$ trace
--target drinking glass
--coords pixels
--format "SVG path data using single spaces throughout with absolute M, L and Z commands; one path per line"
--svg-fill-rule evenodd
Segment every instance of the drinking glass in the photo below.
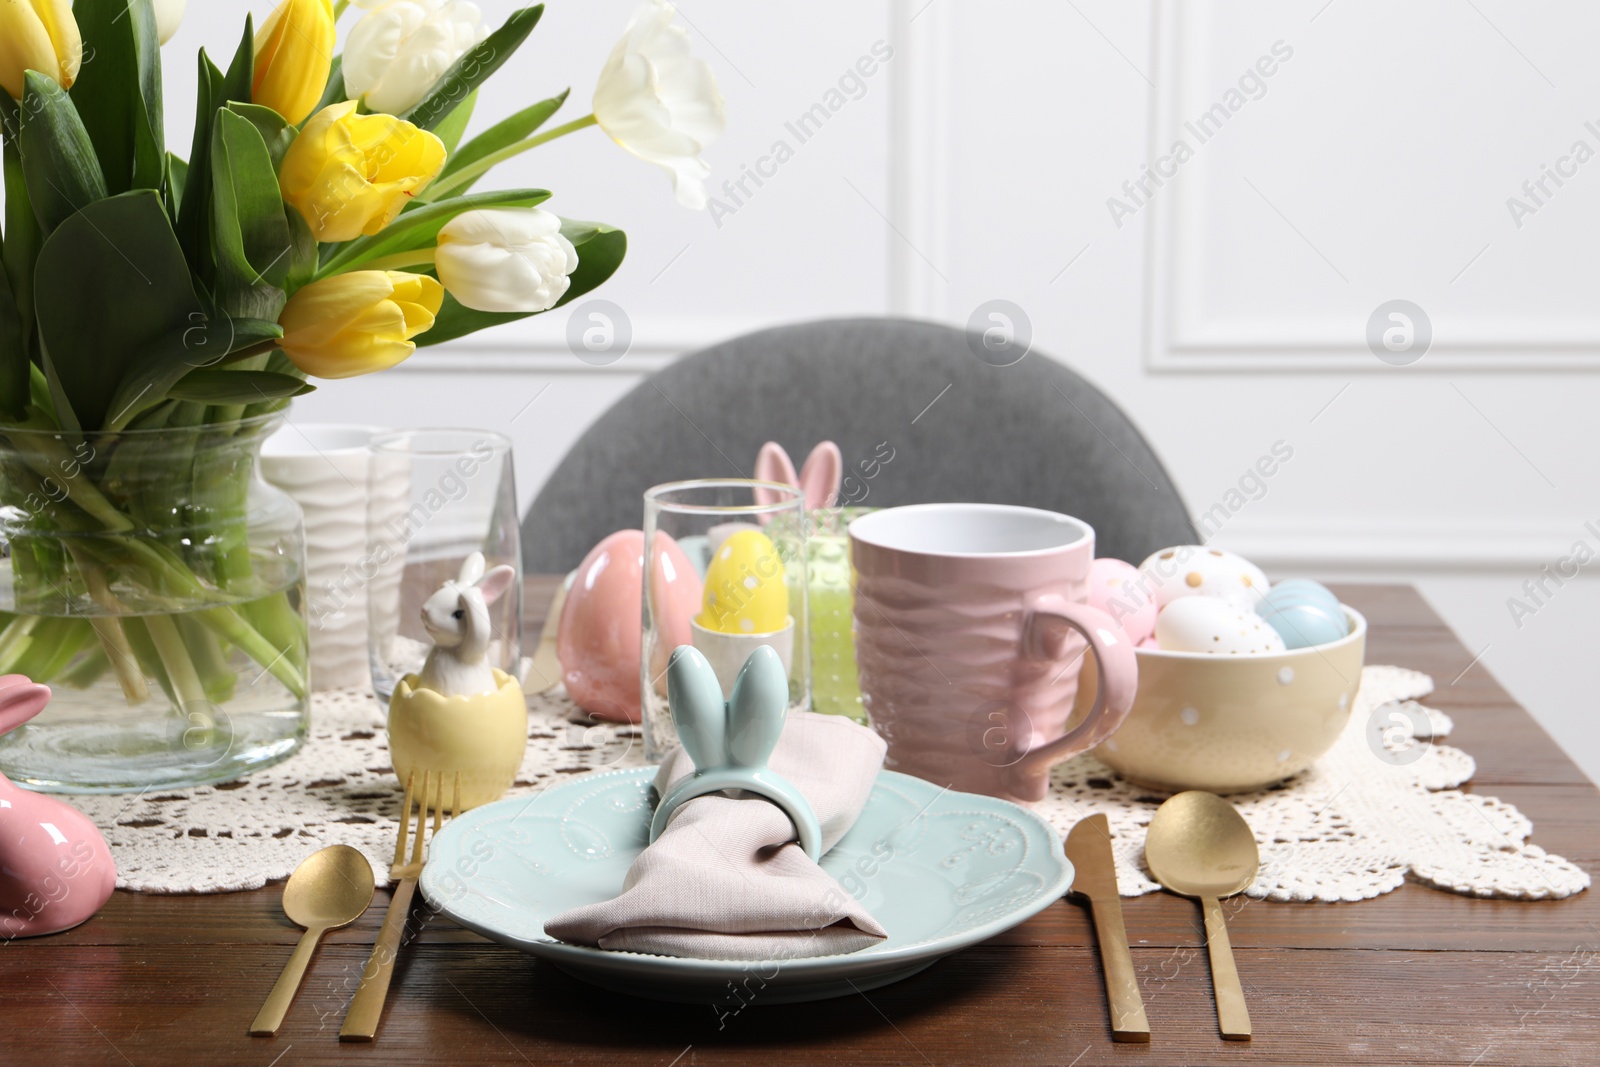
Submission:
M 420 669 L 433 643 L 421 622 L 421 606 L 445 581 L 457 578 L 463 561 L 473 552 L 483 553 L 487 567 L 511 565 L 516 577 L 507 593 L 488 605 L 492 632 L 488 653 L 489 665 L 520 678 L 522 583 L 520 536 L 511 441 L 501 434 L 476 429 L 421 429 L 384 434 L 372 439 L 367 492 L 367 552 L 355 576 L 367 584 L 370 659 L 374 692 L 386 706 L 399 679 Z
M 809 522 L 802 492 L 793 486 L 745 479 L 706 479 L 658 485 L 644 493 L 644 543 L 647 547 L 642 598 L 641 701 L 646 760 L 657 761 L 678 742 L 667 699 L 666 666 L 672 651 L 680 644 L 694 644 L 712 664 L 727 696 L 738 670 L 750 653 L 762 645 L 775 648 L 789 673 L 789 710 L 807 710 L 810 705 L 810 659 L 806 546 Z M 764 633 L 751 626 L 746 608 L 754 599 L 770 605 L 774 581 L 787 603 L 783 628 Z M 747 536 L 751 530 L 764 535 L 771 549 Z

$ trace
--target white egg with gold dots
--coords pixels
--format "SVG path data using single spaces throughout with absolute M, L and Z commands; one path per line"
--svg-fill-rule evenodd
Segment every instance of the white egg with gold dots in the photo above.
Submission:
M 1284 652 L 1284 638 L 1254 612 L 1240 609 L 1218 598 L 1203 596 L 1189 596 L 1173 601 L 1163 608 L 1156 621 L 1156 637 L 1162 650 L 1172 651 L 1210 653 L 1220 655 L 1257 655 Z
M 1187 545 L 1163 549 L 1149 556 L 1140 566 L 1146 585 L 1153 589 L 1158 604 L 1163 608 L 1179 599 L 1200 596 L 1222 600 L 1236 609 L 1253 612 L 1271 587 L 1267 577 L 1259 567 L 1235 553 L 1203 546 Z

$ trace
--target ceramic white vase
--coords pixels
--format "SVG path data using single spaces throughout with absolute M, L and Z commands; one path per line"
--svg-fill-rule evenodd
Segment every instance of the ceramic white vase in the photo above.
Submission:
M 261 457 L 263 476 L 298 502 L 304 514 L 311 682 L 316 692 L 370 684 L 367 636 L 369 577 L 364 577 L 362 563 L 367 547 L 367 492 L 371 455 L 367 444 L 383 427 L 352 424 L 288 424 L 265 443 Z

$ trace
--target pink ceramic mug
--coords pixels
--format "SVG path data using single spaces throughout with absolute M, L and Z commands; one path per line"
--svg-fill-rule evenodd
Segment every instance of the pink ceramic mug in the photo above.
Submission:
M 931 504 L 885 509 L 858 519 L 848 527 L 857 585 L 854 613 L 860 686 L 873 726 L 888 742 L 886 766 L 953 788 L 1027 802 L 1044 798 L 1052 765 L 1100 744 L 1121 724 L 1132 706 L 1138 678 L 1134 648 L 1110 616 L 1085 604 L 1094 549 L 1094 530 L 1082 521 L 1040 509 L 989 504 Z M 1098 665 L 1099 688 L 1090 713 L 1070 731 L 1065 728 L 1071 717 L 1085 640 Z

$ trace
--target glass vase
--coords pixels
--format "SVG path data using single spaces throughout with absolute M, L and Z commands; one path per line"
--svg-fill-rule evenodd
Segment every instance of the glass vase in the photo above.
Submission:
M 17 783 L 46 792 L 105 793 L 175 788 L 229 780 L 289 757 L 305 739 L 309 720 L 303 538 L 299 507 L 260 476 L 261 443 L 283 422 L 280 414 L 233 418 L 220 409 L 181 404 L 170 416 L 197 424 L 109 433 L 0 429 L 0 674 L 19 673 L 52 687 L 52 702 L 38 717 L 0 737 L 0 770 Z

